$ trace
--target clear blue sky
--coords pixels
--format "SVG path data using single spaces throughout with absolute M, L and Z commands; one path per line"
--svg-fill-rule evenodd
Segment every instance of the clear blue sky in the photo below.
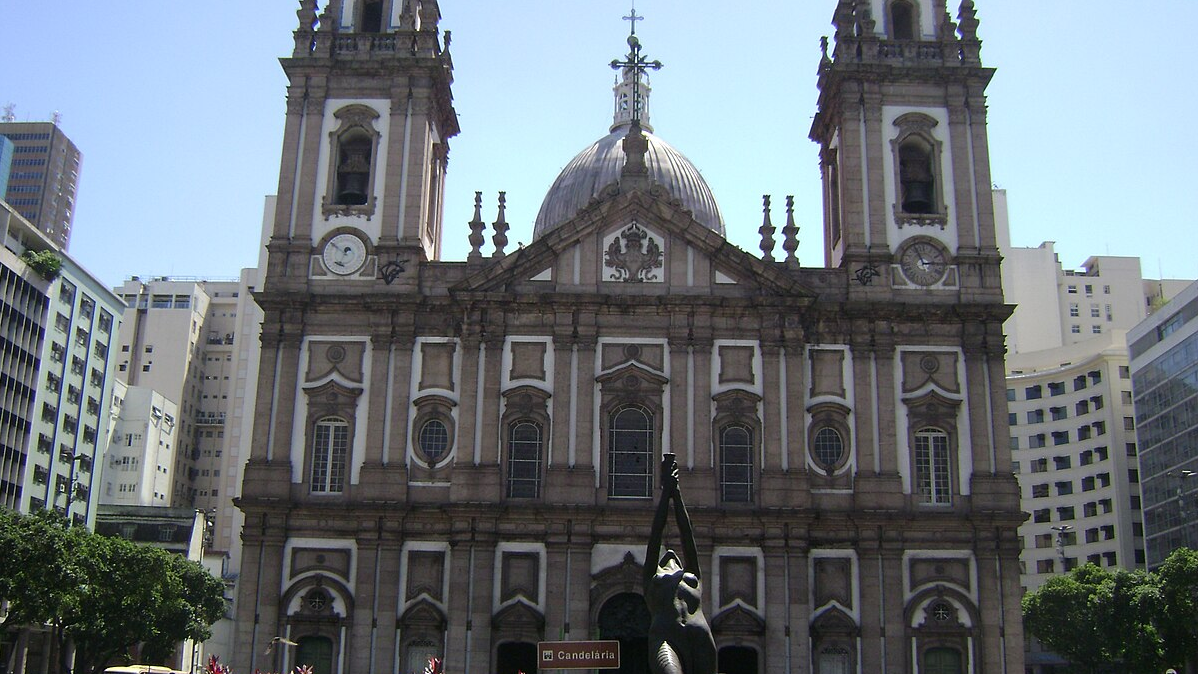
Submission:
M 45 121 L 56 110 L 63 114 L 62 127 L 85 154 L 71 252 L 86 267 L 112 286 L 132 274 L 228 277 L 256 263 L 263 197 L 276 191 L 284 116 L 285 79 L 276 58 L 290 54 L 297 2 L 290 0 L 63 2 L 0 1 L 6 31 L 0 59 L 0 103 L 15 103 L 18 120 Z M 992 169 L 995 182 L 1009 190 L 1013 244 L 1028 247 L 1053 239 L 1066 267 L 1078 267 L 1089 255 L 1139 255 L 1147 277 L 1198 278 L 1193 200 L 1198 152 L 1190 42 L 1177 36 L 1198 23 L 1198 1 L 1162 0 L 1146 6 L 1112 0 L 977 0 L 984 63 L 999 70 L 988 92 Z M 815 79 L 820 36 L 828 34 L 835 0 L 761 0 L 747 4 L 712 0 L 639 0 L 645 54 L 667 64 L 653 79 L 653 120 L 657 133 L 688 156 L 703 172 L 721 205 L 732 242 L 756 251 L 762 194 L 774 194 L 776 226 L 781 226 L 783 196 L 796 194 L 803 264 L 822 264 L 820 189 L 815 147 L 806 137 L 816 100 Z M 444 258 L 464 259 L 474 190 L 484 191 L 486 220 L 494 220 L 496 191 L 507 190 L 511 242 L 528 241 L 542 197 L 559 170 L 610 125 L 612 71 L 606 64 L 626 51 L 628 0 L 441 0 L 444 28 L 453 31 L 454 95 L 463 133 L 451 141 Z

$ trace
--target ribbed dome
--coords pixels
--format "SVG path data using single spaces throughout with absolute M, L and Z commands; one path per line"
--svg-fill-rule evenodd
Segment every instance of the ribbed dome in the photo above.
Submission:
M 580 153 L 563 169 L 546 195 L 536 220 L 533 237 L 536 239 L 572 218 L 607 185 L 619 180 L 626 158 L 621 144 L 627 134 L 627 126 L 615 130 Z M 650 179 L 664 186 L 673 197 L 680 199 L 683 207 L 691 211 L 698 222 L 723 236 L 725 232 L 723 219 L 713 194 L 697 168 L 683 155 L 664 141 L 646 131 L 648 149 L 645 159 Z

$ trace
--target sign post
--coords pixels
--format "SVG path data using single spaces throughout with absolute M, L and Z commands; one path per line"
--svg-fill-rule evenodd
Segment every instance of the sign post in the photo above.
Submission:
M 620 649 L 618 641 L 611 640 L 607 641 L 572 641 L 538 642 L 538 669 L 543 670 L 572 669 L 618 669 L 620 665 Z

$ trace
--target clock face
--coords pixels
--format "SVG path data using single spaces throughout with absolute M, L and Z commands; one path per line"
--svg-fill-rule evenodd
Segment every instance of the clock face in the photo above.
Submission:
M 322 254 L 323 261 L 327 269 L 332 273 L 343 276 L 354 273 L 361 269 L 366 259 L 366 248 L 364 242 L 358 236 L 347 233 L 335 235 L 326 245 Z
M 929 241 L 916 241 L 906 247 L 900 256 L 899 263 L 904 275 L 913 283 L 923 286 L 931 286 L 941 281 L 947 272 L 948 264 L 947 256 L 942 248 L 938 245 Z

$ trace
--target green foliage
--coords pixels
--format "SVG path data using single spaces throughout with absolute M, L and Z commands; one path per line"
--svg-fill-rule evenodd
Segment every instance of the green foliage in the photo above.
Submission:
M 25 263 L 46 280 L 53 280 L 59 275 L 62 265 L 62 259 L 52 251 L 48 250 L 40 251 L 34 251 L 30 249 L 26 249 L 21 258 Z
M 1022 601 L 1025 633 L 1037 638 L 1049 649 L 1070 660 L 1078 671 L 1095 672 L 1105 666 L 1121 662 L 1123 670 L 1135 674 L 1159 673 L 1169 667 L 1182 670 L 1186 661 L 1193 661 L 1198 652 L 1198 635 L 1194 632 L 1198 619 L 1198 553 L 1183 549 L 1175 551 L 1155 573 L 1121 570 L 1110 572 L 1093 565 L 1080 566 L 1067 574 L 1049 579 L 1038 591 L 1026 594 Z
M 77 672 L 101 672 L 109 662 L 141 643 L 144 660 L 160 661 L 171 654 L 177 643 L 186 639 L 204 640 L 211 636 L 210 626 L 224 615 L 223 583 L 197 564 L 157 548 L 139 546 L 123 539 L 100 536 L 79 527 L 72 527 L 58 514 L 43 511 L 26 517 L 0 508 L 0 560 L 0 595 L 9 600 L 10 612 L 1 625 L 5 630 L 24 624 L 51 624 L 74 642 Z

